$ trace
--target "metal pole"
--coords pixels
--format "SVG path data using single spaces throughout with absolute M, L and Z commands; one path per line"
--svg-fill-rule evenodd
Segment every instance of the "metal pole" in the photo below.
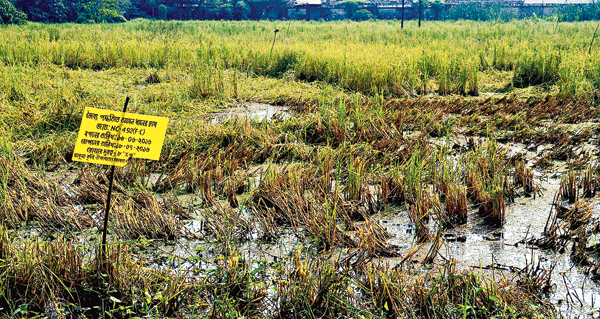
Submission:
M 111 201 L 113 186 L 114 175 L 115 169 L 115 165 L 112 165 L 109 177 L 109 184 L 106 204 L 105 209 L 104 221 L 102 239 L 101 246 L 102 260 L 107 254 L 106 240 L 107 234 L 107 230 L 109 217 L 109 213 L 111 205 Z M 123 113 L 125 113 L 130 99 L 131 98 L 127 97 L 125 103 L 123 110 Z

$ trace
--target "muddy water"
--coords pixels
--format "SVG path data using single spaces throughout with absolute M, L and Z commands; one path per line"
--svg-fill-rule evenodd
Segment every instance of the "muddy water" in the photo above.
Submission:
M 209 114 L 208 118 L 212 124 L 222 123 L 230 119 L 238 118 L 259 121 L 267 121 L 279 118 L 285 118 L 289 116 L 288 112 L 289 108 L 285 106 L 280 106 L 258 103 L 249 103 L 239 107 L 231 108 L 225 112 Z
M 517 271 L 529 265 L 539 265 L 544 269 L 554 268 L 551 279 L 552 291 L 544 297 L 551 301 L 565 318 L 586 318 L 600 315 L 600 311 L 596 309 L 600 307 L 600 284 L 590 279 L 581 267 L 574 265 L 570 258 L 569 249 L 563 254 L 543 250 L 524 244 L 525 240 L 541 236 L 551 209 L 554 197 L 560 187 L 561 176 L 565 173 L 564 166 L 559 163 L 553 171 L 545 173 L 535 172 L 536 180 L 543 191 L 535 197 L 518 197 L 514 203 L 508 203 L 506 207 L 506 223 L 500 227 L 487 226 L 477 213 L 477 207 L 471 206 L 466 225 L 445 231 L 443 235 L 443 244 L 439 251 L 438 260 L 455 260 L 459 268 L 476 270 L 481 269 L 487 275 L 494 276 L 498 281 L 503 277 L 509 279 L 517 277 Z M 302 243 L 292 232 L 285 232 L 278 243 L 264 244 L 255 236 L 240 247 L 238 252 L 250 260 L 266 260 L 273 263 L 284 258 Z M 399 209 L 395 211 L 388 211 L 376 217 L 379 223 L 393 236 L 387 242 L 398 247 L 404 256 L 414 244 L 414 226 L 407 215 L 405 209 Z M 202 223 L 195 221 L 188 226 L 193 233 L 201 232 Z M 178 255 L 189 256 L 190 242 L 181 245 L 189 247 L 176 249 Z M 390 264 L 398 263 L 401 259 L 385 259 L 380 260 Z M 431 220 L 428 225 L 432 233 L 435 232 L 435 221 Z M 594 208 L 596 216 L 600 215 L 600 205 L 596 204 Z M 420 251 L 426 253 L 429 247 L 425 246 Z M 204 255 L 208 257 L 211 253 L 207 251 Z M 206 245 L 195 242 L 200 246 Z M 523 152 L 521 147 L 518 151 Z
M 492 227 L 485 225 L 482 219 L 477 215 L 475 207 L 471 208 L 467 224 L 461 227 L 446 231 L 440 253 L 441 258 L 454 259 L 460 268 L 483 269 L 494 268 L 501 271 L 495 275 L 510 278 L 517 275 L 514 270 L 539 262 L 542 268 L 549 269 L 555 264 L 552 274 L 553 292 L 547 296 L 557 307 L 561 314 L 568 318 L 582 318 L 600 314 L 596 308 L 600 308 L 600 284 L 591 280 L 584 274 L 582 269 L 571 262 L 569 251 L 562 254 L 538 249 L 519 243 L 525 238 L 540 237 L 546 223 L 554 196 L 560 187 L 560 177 L 541 179 L 540 184 L 544 190 L 541 196 L 528 198 L 520 197 L 506 207 L 506 223 L 501 227 Z M 389 242 L 407 250 L 412 246 L 414 228 L 404 212 L 380 217 L 380 223 L 394 236 Z M 600 208 L 595 204 L 594 209 L 598 212 Z
M 521 197 L 506 206 L 506 223 L 501 227 L 489 227 L 477 214 L 477 207 L 471 207 L 467 224 L 444 232 L 442 246 L 439 251 L 440 259 L 454 260 L 461 269 L 497 269 L 496 276 L 510 278 L 517 275 L 514 270 L 533 264 L 539 264 L 546 269 L 554 268 L 552 275 L 552 292 L 547 297 L 566 318 L 585 318 L 600 315 L 600 311 L 595 309 L 600 307 L 600 284 L 589 279 L 582 269 L 570 260 L 569 250 L 564 254 L 536 249 L 521 243 L 525 238 L 540 237 L 546 223 L 554 196 L 559 189 L 561 176 L 564 172 L 564 165 L 547 174 L 536 173 L 536 180 L 543 189 L 542 194 L 534 198 Z M 149 266 L 156 267 L 166 266 L 186 273 L 197 268 L 207 270 L 215 267 L 215 263 L 198 261 L 189 257 L 196 256 L 210 260 L 221 254 L 213 250 L 215 245 L 204 238 L 193 239 L 181 238 L 173 245 L 156 247 L 156 259 Z M 250 260 L 265 260 L 271 262 L 278 262 L 303 243 L 302 239 L 297 237 L 294 231 L 282 229 L 282 235 L 277 243 L 262 243 L 255 230 L 249 239 L 238 248 L 241 255 Z M 376 217 L 381 225 L 393 236 L 387 241 L 401 250 L 403 255 L 414 245 L 414 226 L 402 208 Z M 286 108 L 263 104 L 253 103 L 241 107 L 230 109 L 223 113 L 211 114 L 210 122 L 217 123 L 237 118 L 260 121 L 266 121 L 289 116 Z M 526 158 L 533 159 L 549 146 L 526 147 L 515 144 L 505 144 L 506 149 L 514 153 L 524 153 Z M 205 233 L 206 223 L 199 219 L 184 222 L 190 233 L 198 235 Z M 197 196 L 192 194 L 189 198 L 179 197 L 184 206 L 188 202 L 190 210 L 196 210 L 193 199 Z M 258 175 L 253 177 L 253 184 L 257 185 L 261 179 Z M 435 232 L 435 222 L 429 221 L 430 231 Z M 386 262 L 397 263 L 400 259 L 381 259 Z M 600 207 L 597 203 L 594 207 L 597 216 L 600 211 Z M 246 214 L 245 218 L 251 221 L 251 216 Z M 376 194 L 376 189 L 370 189 L 371 193 Z M 429 247 L 425 247 L 421 250 L 426 252 Z

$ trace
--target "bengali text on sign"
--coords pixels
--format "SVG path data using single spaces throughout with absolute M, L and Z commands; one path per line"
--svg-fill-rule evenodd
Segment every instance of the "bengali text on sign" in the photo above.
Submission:
M 74 161 L 120 166 L 124 166 L 129 158 L 139 158 L 155 160 L 159 159 L 168 123 L 168 118 L 97 109 L 86 107 L 84 113 L 73 156 Z

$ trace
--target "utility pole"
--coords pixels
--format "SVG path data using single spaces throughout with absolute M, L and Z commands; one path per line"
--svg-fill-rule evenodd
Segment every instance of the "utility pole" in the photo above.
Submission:
M 421 19 L 423 16 L 423 0 L 419 0 L 419 29 L 421 26 Z
M 401 21 L 401 29 L 403 29 L 404 23 L 404 18 L 405 4 L 405 0 L 402 0 L 402 4 Z
M 419 18 L 418 25 L 419 29 L 421 27 L 422 13 L 422 0 L 419 0 Z

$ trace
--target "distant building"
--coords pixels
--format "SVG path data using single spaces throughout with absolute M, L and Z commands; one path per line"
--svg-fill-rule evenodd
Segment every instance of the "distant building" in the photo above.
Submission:
M 324 17 L 327 10 L 329 6 L 325 5 L 321 0 L 296 0 L 290 2 L 291 6 L 292 7 L 288 7 L 288 16 L 290 19 L 301 20 L 318 20 Z
M 571 4 L 586 4 L 593 3 L 595 0 L 518 0 L 514 1 L 508 0 L 476 0 L 478 1 L 470 0 L 446 0 L 445 3 L 451 4 L 475 2 L 486 3 L 508 4 L 515 3 L 522 3 L 526 5 L 554 4 L 560 5 Z
M 255 13 L 257 9 L 259 17 L 271 19 L 316 20 L 335 20 L 351 18 L 353 10 L 368 9 L 379 19 L 401 19 L 403 10 L 401 0 L 367 0 L 354 6 L 345 5 L 342 0 L 294 0 L 277 2 L 261 0 L 255 1 L 249 0 L 249 4 L 254 7 Z M 507 8 L 516 16 L 521 18 L 536 15 L 553 15 L 564 6 L 592 4 L 598 0 L 476 0 L 443 0 L 443 5 L 435 7 L 431 5 L 422 9 L 434 12 L 433 15 L 423 15 L 433 19 L 438 19 L 440 9 L 442 10 L 465 4 L 492 4 Z M 405 0 L 404 7 L 404 19 L 412 19 L 417 16 L 418 0 Z M 437 13 L 432 11 L 438 9 Z

